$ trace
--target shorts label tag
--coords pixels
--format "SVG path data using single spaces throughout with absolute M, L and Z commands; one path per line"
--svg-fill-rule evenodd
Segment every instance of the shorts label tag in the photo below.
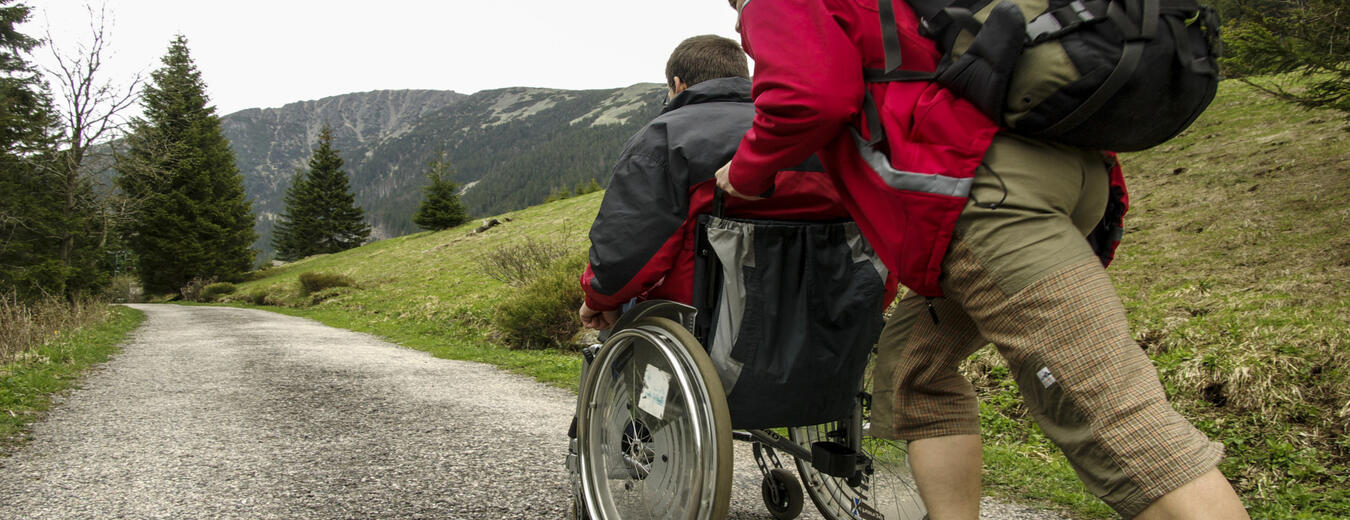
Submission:
M 1045 388 L 1048 388 L 1056 382 L 1056 380 L 1047 367 L 1042 367 L 1037 373 L 1038 377 Z
M 644 376 L 643 390 L 639 399 L 638 407 L 657 419 L 662 419 L 667 399 L 669 389 L 670 375 L 651 365 L 647 365 Z

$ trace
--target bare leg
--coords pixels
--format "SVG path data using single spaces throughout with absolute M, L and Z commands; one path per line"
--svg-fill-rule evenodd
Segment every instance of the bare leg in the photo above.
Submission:
M 930 520 L 978 520 L 981 490 L 981 476 L 982 462 L 981 439 L 979 435 L 955 435 L 916 440 L 909 443 L 910 464 L 922 499 L 927 508 Z
M 1190 520 L 1209 519 L 1239 520 L 1250 518 L 1239 498 L 1226 479 L 1217 468 L 1190 482 L 1168 493 L 1156 501 L 1137 516 L 1136 520 Z

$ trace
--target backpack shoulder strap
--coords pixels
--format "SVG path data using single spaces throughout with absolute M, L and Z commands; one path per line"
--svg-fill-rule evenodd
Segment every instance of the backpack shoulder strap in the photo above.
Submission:
M 878 0 L 878 9 L 880 16 L 881 29 L 885 55 L 885 73 L 889 74 L 899 69 L 902 64 L 901 48 L 898 27 L 896 22 L 894 0 Z
M 864 68 L 864 80 L 871 83 L 897 81 L 925 81 L 933 79 L 934 75 L 930 73 L 900 70 L 903 60 L 898 26 L 896 22 L 895 12 L 895 0 L 878 0 L 878 7 L 885 58 L 885 69 Z M 947 0 L 925 0 L 934 4 L 940 3 L 945 4 Z

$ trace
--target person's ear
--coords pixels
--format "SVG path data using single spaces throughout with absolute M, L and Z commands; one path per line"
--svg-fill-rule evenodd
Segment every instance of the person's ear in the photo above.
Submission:
M 682 92 L 688 89 L 688 85 L 678 76 L 674 76 L 672 79 L 672 83 L 674 84 L 674 88 L 673 93 L 677 95 Z

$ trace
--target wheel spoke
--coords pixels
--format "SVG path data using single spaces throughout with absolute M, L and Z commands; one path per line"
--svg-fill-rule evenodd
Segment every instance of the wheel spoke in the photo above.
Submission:
M 684 517 L 710 518 L 724 514 L 730 477 L 729 449 L 705 450 L 698 447 L 729 443 L 729 420 L 721 393 L 715 394 L 718 399 L 708 398 L 708 377 L 717 378 L 710 360 L 705 363 L 690 359 L 684 340 L 701 349 L 687 332 L 667 320 L 654 320 L 655 328 L 640 324 L 616 334 L 597 354 L 594 364 L 604 368 L 588 375 L 582 389 L 584 408 L 581 446 L 582 490 L 596 517 L 611 520 Z M 726 440 L 698 439 L 698 435 L 724 431 Z M 718 486 L 703 490 L 703 482 L 716 482 Z M 716 403 L 692 406 L 701 400 Z M 705 510 L 705 504 L 713 504 L 712 510 Z M 714 428 L 713 421 L 726 423 Z M 713 492 L 711 501 L 704 496 Z
M 858 486 L 850 486 L 846 479 L 823 474 L 813 468 L 808 460 L 797 460 L 797 466 L 805 482 L 807 493 L 823 515 L 829 520 L 844 520 L 862 517 L 901 520 L 918 520 L 924 517 L 925 511 L 909 472 L 906 449 L 902 442 L 869 437 L 863 437 L 861 449 L 863 455 L 872 460 L 873 473 L 865 474 Z M 789 432 L 792 440 L 808 448 L 813 442 L 827 440 L 841 442 L 847 431 L 836 423 L 794 429 Z

